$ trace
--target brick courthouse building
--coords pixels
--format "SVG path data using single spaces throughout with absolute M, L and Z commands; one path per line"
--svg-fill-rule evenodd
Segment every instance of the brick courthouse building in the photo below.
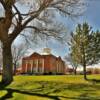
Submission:
M 34 53 L 31 55 L 22 59 L 22 73 L 27 74 L 65 74 L 65 64 L 63 60 L 62 61 L 61 57 L 57 57 L 51 54 L 51 50 L 49 48 L 45 48 L 43 51 L 43 54 Z

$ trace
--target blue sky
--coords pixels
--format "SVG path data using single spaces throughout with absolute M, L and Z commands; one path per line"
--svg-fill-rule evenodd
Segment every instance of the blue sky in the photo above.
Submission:
M 87 0 L 89 1 L 87 5 L 86 10 L 82 15 L 82 16 L 79 17 L 74 19 L 75 20 L 71 20 L 70 18 L 67 19 L 63 18 L 62 20 L 66 25 L 67 26 L 71 29 L 69 30 L 72 30 L 76 28 L 74 27 L 78 24 L 76 23 L 82 23 L 86 21 L 87 22 L 92 26 L 94 30 L 97 29 L 99 29 L 100 27 L 100 20 L 99 22 L 100 18 L 100 11 L 99 13 L 100 7 L 100 0 Z
M 90 23 L 89 24 L 94 28 L 92 29 L 100 29 L 100 11 L 99 13 L 100 7 L 100 0 L 89 0 L 89 3 L 87 9 L 88 10 L 84 13 L 83 17 L 80 17 L 80 22 L 86 21 Z
M 100 11 L 99 13 L 100 7 L 100 0 L 88 0 L 89 2 L 86 10 L 83 14 L 83 15 L 77 18 L 76 18 L 73 20 L 68 17 L 67 18 L 61 17 L 59 17 L 60 21 L 62 21 L 65 25 L 68 30 L 67 36 L 69 37 L 70 32 L 68 31 L 73 31 L 78 23 L 82 23 L 86 21 L 87 23 L 88 21 L 89 25 L 93 27 L 93 31 L 94 30 L 100 29 Z M 69 48 L 68 50 L 68 46 L 57 42 L 58 41 L 51 41 L 49 42 L 48 43 L 48 47 L 52 49 L 52 53 L 57 56 L 61 56 L 64 57 L 67 53 L 68 55 Z M 43 42 L 43 45 L 35 45 L 32 47 L 33 51 L 37 52 L 41 52 L 41 51 L 45 46 L 46 48 L 45 42 Z
M 88 3 L 86 11 L 83 13 L 83 15 L 77 18 L 76 18 L 73 20 L 69 18 L 65 19 L 67 18 L 60 18 L 61 22 L 62 20 L 63 22 L 70 31 L 73 31 L 78 23 L 82 23 L 86 21 L 86 23 L 87 21 L 92 28 L 93 26 L 93 30 L 95 30 L 100 29 L 100 10 L 99 12 L 100 8 L 100 0 L 89 0 L 89 3 Z M 48 46 L 52 48 L 54 54 L 55 53 L 57 55 L 59 55 L 63 57 L 67 54 L 69 50 L 68 51 L 68 46 L 64 45 L 61 46 L 61 44 L 57 43 L 53 44 L 51 46 L 51 44 Z

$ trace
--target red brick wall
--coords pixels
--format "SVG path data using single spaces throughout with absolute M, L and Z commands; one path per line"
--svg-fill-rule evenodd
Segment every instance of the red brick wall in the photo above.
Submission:
M 39 59 L 37 60 L 44 59 L 44 73 L 48 73 L 51 72 L 56 74 L 57 70 L 57 65 L 58 61 L 60 64 L 61 62 L 60 69 L 59 73 L 63 73 L 64 75 L 65 71 L 65 67 L 64 62 L 60 59 L 56 58 L 56 57 L 51 55 L 43 56 L 36 54 L 31 55 L 29 58 L 28 57 L 23 59 L 22 62 L 22 72 L 25 73 L 26 67 L 25 60 L 29 60 L 29 59 L 32 60 Z M 31 70 L 31 66 L 32 65 L 28 64 L 28 70 Z M 39 66 L 41 66 L 40 63 Z M 34 66 L 34 65 L 33 64 L 33 66 Z

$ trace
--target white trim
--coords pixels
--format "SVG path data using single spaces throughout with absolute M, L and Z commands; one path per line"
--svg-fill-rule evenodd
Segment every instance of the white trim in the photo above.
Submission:
M 36 59 L 36 71 L 38 74 L 38 59 Z
M 28 61 L 26 61 L 25 73 L 26 72 L 27 74 L 28 65 Z
M 31 73 L 33 69 L 33 59 L 31 62 Z
M 42 73 L 44 73 L 44 59 L 42 59 Z

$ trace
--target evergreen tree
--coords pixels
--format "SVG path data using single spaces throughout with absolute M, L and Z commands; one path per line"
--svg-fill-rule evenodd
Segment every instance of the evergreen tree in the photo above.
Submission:
M 70 42 L 71 50 L 71 54 L 74 62 L 75 62 L 83 66 L 84 78 L 85 79 L 87 79 L 86 74 L 86 66 L 89 65 L 95 64 L 99 62 L 100 58 L 100 35 L 99 31 L 95 32 L 91 31 L 91 27 L 87 24 L 89 23 L 84 23 L 81 25 L 82 24 L 78 24 L 74 33 L 72 33 L 72 37 Z

